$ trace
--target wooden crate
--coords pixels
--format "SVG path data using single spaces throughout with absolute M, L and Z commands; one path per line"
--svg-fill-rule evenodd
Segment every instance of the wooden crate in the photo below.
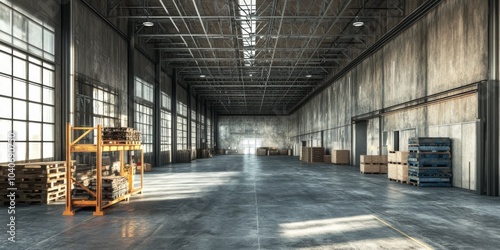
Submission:
M 394 163 L 398 162 L 396 160 L 396 152 L 394 151 L 389 151 L 388 156 L 388 163 Z
M 386 155 L 373 155 L 372 158 L 372 163 L 385 164 L 385 166 L 388 162 L 388 156 Z
M 388 166 L 388 172 L 387 170 L 388 175 L 388 179 L 395 180 L 397 180 L 398 176 L 398 166 L 397 164 L 389 163 Z
M 365 164 L 369 164 L 374 163 L 373 158 L 373 156 L 371 155 L 360 155 L 360 162 Z
M 324 163 L 332 163 L 331 156 L 332 155 L 324 155 Z
M 334 164 L 350 164 L 350 151 L 348 150 L 332 150 L 331 157 L 331 162 Z
M 408 165 L 398 164 L 397 167 L 398 167 L 397 176 L 397 180 L 403 182 L 408 182 Z
M 402 164 L 408 164 L 408 158 L 409 152 L 407 151 L 396 151 L 396 162 Z
M 378 166 L 380 166 L 380 173 L 383 174 L 387 174 L 388 172 L 388 165 L 386 164 L 382 164 Z
M 376 164 L 360 164 L 360 172 L 364 174 L 367 173 L 380 173 L 380 165 Z

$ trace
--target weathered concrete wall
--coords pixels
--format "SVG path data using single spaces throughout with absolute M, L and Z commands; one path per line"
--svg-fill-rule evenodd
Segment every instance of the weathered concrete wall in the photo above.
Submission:
M 74 15 L 73 19 L 74 52 L 74 64 L 75 74 L 79 74 L 109 86 L 119 92 L 119 102 L 120 112 L 119 116 L 123 127 L 127 124 L 127 57 L 127 42 L 121 37 L 111 28 L 103 22 L 89 9 L 79 1 L 74 1 L 73 10 Z
M 149 60 L 146 56 L 136 49 L 134 53 L 134 72 L 135 76 L 136 76 L 147 82 L 151 84 L 155 84 L 155 64 Z
M 182 103 L 186 105 L 187 105 L 188 101 L 188 95 L 186 90 L 182 87 L 178 85 L 177 88 L 177 100 Z
M 256 143 L 255 147 L 276 147 L 282 149 L 288 148 L 290 144 L 289 137 L 289 122 L 287 117 L 283 116 L 218 116 L 218 139 L 217 144 L 219 149 L 236 149 L 240 153 L 245 153 L 244 142 L 245 139 L 250 139 L 251 141 Z M 256 152 L 252 150 L 248 153 L 255 154 Z
M 488 5 L 487 1 L 455 1 L 447 0 L 441 4 L 415 24 L 318 95 L 313 98 L 290 117 L 290 135 L 296 147 L 300 147 L 300 140 L 307 140 L 313 134 L 323 133 L 323 144 L 328 150 L 352 148 L 351 118 L 459 87 L 487 79 L 487 11 Z M 368 120 L 367 143 L 367 152 L 375 154 L 380 152 L 385 154 L 393 144 L 393 131 L 400 131 L 400 149 L 406 148 L 408 138 L 415 136 L 444 136 L 453 138 L 454 186 L 466 188 L 475 186 L 475 120 L 477 116 L 477 95 L 468 96 L 439 103 L 382 115 L 382 128 L 378 118 Z M 471 176 L 469 180 L 469 161 L 471 165 Z M 382 141 L 385 133 L 386 140 Z
M 172 80 L 165 72 L 161 72 L 161 76 L 160 74 L 161 80 L 161 90 L 168 94 L 171 98 L 172 94 Z

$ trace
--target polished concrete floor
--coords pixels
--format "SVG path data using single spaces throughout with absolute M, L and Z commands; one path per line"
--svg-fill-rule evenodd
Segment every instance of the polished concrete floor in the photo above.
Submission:
M 155 169 L 145 177 L 145 194 L 133 196 L 130 202 L 123 202 L 107 209 L 104 217 L 94 217 L 91 210 L 79 210 L 74 217 L 63 217 L 64 204 L 18 206 L 16 212 L 16 243 L 7 242 L 7 207 L 1 208 L 0 222 L 4 227 L 0 244 L 1 249 L 352 249 L 500 249 L 500 198 L 480 196 L 466 190 L 455 188 L 421 188 L 389 181 L 386 175 L 362 175 L 353 167 L 302 163 L 296 157 L 223 155 L 208 159 L 199 159 L 189 164 L 176 164 Z

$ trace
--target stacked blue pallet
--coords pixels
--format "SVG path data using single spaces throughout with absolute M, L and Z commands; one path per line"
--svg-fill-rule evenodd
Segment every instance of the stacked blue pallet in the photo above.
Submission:
M 413 184 L 418 186 L 447 187 L 451 186 L 452 172 L 451 145 L 451 140 L 448 138 L 433 138 L 420 137 L 409 139 L 409 143 L 408 147 L 409 151 L 408 162 L 408 176 L 410 184 Z

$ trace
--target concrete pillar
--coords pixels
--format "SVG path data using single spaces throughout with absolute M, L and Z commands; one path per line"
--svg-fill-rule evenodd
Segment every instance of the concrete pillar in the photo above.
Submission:
M 176 153 L 177 151 L 177 70 L 173 68 L 172 81 L 172 88 L 171 109 L 171 138 L 172 146 L 171 144 L 172 154 L 172 163 L 178 162 L 177 161 Z
M 152 166 L 159 166 L 162 164 L 161 159 L 161 53 L 157 51 L 157 62 L 155 66 L 155 71 L 154 100 L 153 133 L 153 159 L 154 161 Z
M 64 160 L 66 149 L 66 133 L 65 129 L 68 122 L 74 125 L 71 116 L 72 112 L 72 108 L 74 88 L 73 84 L 74 84 L 73 78 L 74 74 L 73 51 L 73 1 L 64 1 L 61 5 L 61 54 L 62 58 L 61 73 L 61 101 L 60 99 L 61 115 L 60 121 L 56 127 L 56 131 L 59 131 L 59 136 L 56 136 L 56 149 L 61 147 L 61 150 L 55 150 L 55 159 Z M 56 97 L 56 102 L 60 102 L 59 101 Z M 57 137 L 61 138 L 58 141 Z
M 477 140 L 478 150 L 477 157 L 478 175 L 477 190 L 479 194 L 491 196 L 498 196 L 500 192 L 499 179 L 500 179 L 499 172 L 499 157 L 500 151 L 499 142 L 500 138 L 499 127 L 500 118 L 499 114 L 500 110 L 499 94 L 500 66 L 500 52 L 499 48 L 500 44 L 500 0 L 489 0 L 489 22 L 488 20 L 489 44 L 488 52 L 489 58 L 489 68 L 488 81 L 484 84 L 479 84 L 479 107 L 478 136 Z
M 129 39 L 128 44 L 128 54 L 127 73 L 128 71 L 127 80 L 127 119 L 128 127 L 134 128 L 135 119 L 134 115 L 135 109 L 134 110 L 135 100 L 135 73 L 134 69 L 135 55 L 135 24 L 133 21 L 129 21 L 128 30 Z

